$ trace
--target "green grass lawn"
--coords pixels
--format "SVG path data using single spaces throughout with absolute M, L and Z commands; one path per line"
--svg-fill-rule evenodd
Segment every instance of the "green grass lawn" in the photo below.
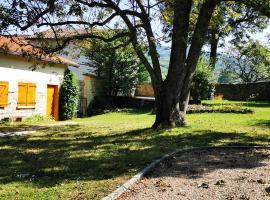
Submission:
M 255 109 L 255 114 L 223 114 L 217 113 L 191 114 L 187 116 L 189 122 L 188 126 L 166 130 L 155 130 L 149 129 L 154 120 L 154 115 L 143 111 L 132 111 L 106 114 L 82 119 L 76 119 L 71 122 L 74 124 L 62 124 L 49 122 L 50 126 L 46 127 L 39 127 L 38 131 L 31 136 L 0 138 L 0 199 L 75 199 L 99 199 L 107 195 L 153 160 L 178 148 L 220 145 L 268 145 L 270 141 L 270 103 L 247 103 L 236 102 Z M 25 124 L 0 125 L 1 130 L 11 130 L 17 128 L 34 127 L 43 123 L 34 123 L 33 125 Z M 207 102 L 207 104 L 218 104 L 223 103 L 228 104 L 233 102 Z

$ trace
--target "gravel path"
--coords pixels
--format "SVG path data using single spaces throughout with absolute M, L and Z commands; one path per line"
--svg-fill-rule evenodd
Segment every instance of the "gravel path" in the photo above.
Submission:
M 210 150 L 196 150 L 175 155 L 173 158 L 162 163 L 151 172 L 147 177 L 143 179 L 127 192 L 121 196 L 118 200 L 144 200 L 161 199 L 168 200 L 172 199 L 195 200 L 270 200 L 270 149 L 212 149 Z

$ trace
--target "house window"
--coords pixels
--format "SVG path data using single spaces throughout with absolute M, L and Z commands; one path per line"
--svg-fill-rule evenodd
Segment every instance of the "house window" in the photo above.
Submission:
M 35 106 L 36 102 L 36 84 L 32 83 L 19 83 L 18 86 L 18 107 L 23 107 L 28 106 L 26 107 L 31 107 Z
M 0 108 L 4 108 L 7 107 L 8 103 L 8 82 L 4 82 L 0 81 Z

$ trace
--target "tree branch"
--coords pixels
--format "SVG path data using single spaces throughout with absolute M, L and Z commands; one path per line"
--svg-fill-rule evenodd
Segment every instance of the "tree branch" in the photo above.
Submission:
M 88 34 L 83 34 L 72 36 L 65 38 L 64 39 L 62 43 L 58 43 L 57 47 L 53 48 L 43 47 L 42 49 L 47 53 L 53 53 L 61 50 L 66 47 L 67 44 L 71 41 L 75 40 L 90 39 L 96 39 L 101 40 L 108 43 L 118 39 L 122 37 L 127 37 L 129 36 L 129 32 L 121 32 L 109 38 L 104 37 L 100 35 Z
M 43 26 L 54 26 L 71 25 L 88 25 L 90 27 L 99 26 L 103 26 L 110 22 L 113 18 L 117 16 L 116 12 L 115 14 L 114 12 L 113 14 L 108 17 L 108 18 L 101 22 L 94 22 L 92 23 L 84 21 L 67 21 L 52 23 L 48 22 L 39 24 L 36 26 L 39 28 Z
M 219 0 L 207 0 L 202 6 L 200 10 L 200 11 L 196 26 L 191 43 L 191 44 L 187 60 L 187 65 L 188 63 L 190 73 L 193 73 L 196 67 L 199 57 L 201 53 L 201 50 L 206 38 L 206 36 L 211 18 L 213 13 L 216 6 L 219 2 Z M 197 50 L 199 49 L 200 51 Z
M 53 11 L 54 10 L 54 6 L 55 0 L 50 0 L 48 4 L 49 4 L 49 7 L 43 11 L 39 12 L 33 19 L 32 18 L 30 22 L 29 20 L 25 26 L 21 26 L 18 21 L 17 23 L 16 21 L 15 25 L 19 27 L 22 30 L 20 31 L 24 31 L 26 30 L 35 24 L 40 18 L 49 13 Z
M 137 31 L 130 20 L 124 12 L 120 9 L 118 5 L 117 5 L 111 0 L 103 0 L 123 19 L 123 20 L 126 24 L 130 32 L 130 38 L 135 51 L 142 62 L 144 64 L 152 79 L 152 80 L 156 80 L 157 79 L 152 67 L 141 48 L 139 42 L 137 38 Z
M 166 78 L 166 80 L 170 80 L 172 75 L 173 77 L 176 72 L 177 76 L 177 77 L 181 76 L 185 67 L 183 66 L 179 66 L 180 63 L 185 63 L 188 43 L 188 39 L 189 25 L 192 2 L 188 0 L 179 0 L 175 2 L 174 9 L 173 31 L 172 36 L 172 44 L 170 61 L 168 74 Z M 179 80 L 180 82 L 183 80 Z

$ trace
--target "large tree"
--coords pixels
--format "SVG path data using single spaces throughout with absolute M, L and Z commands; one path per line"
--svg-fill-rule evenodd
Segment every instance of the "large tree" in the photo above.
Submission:
M 216 9 L 220 7 L 220 2 L 229 3 L 234 2 L 235 4 L 242 3 L 263 15 L 270 16 L 270 0 L 152 0 L 30 0 L 6 0 L 0 7 L 0 22 L 2 27 L 6 29 L 18 27 L 22 32 L 32 27 L 48 27 L 52 28 L 57 39 L 57 30 L 64 26 L 72 27 L 75 29 L 84 28 L 85 32 L 79 32 L 59 41 L 53 50 L 58 50 L 62 48 L 70 41 L 76 39 L 94 38 L 109 42 L 120 37 L 128 37 L 138 57 L 149 72 L 154 90 L 156 102 L 156 119 L 153 127 L 156 128 L 160 125 L 167 126 L 181 125 L 185 123 L 185 110 L 191 83 L 202 48 L 205 42 L 211 19 Z M 157 48 L 162 37 L 157 25 L 163 14 L 160 10 L 164 4 L 170 4 L 173 9 L 172 19 L 172 30 L 170 35 L 171 45 L 171 52 L 168 73 L 163 81 Z M 110 28 L 113 23 L 118 24 L 117 29 L 122 30 L 114 36 L 107 38 L 96 35 L 92 28 L 103 26 Z M 147 46 L 149 56 L 144 54 L 142 40 Z M 191 17 L 191 13 L 195 11 L 198 13 L 196 17 Z M 45 49 L 48 53 L 53 49 Z

